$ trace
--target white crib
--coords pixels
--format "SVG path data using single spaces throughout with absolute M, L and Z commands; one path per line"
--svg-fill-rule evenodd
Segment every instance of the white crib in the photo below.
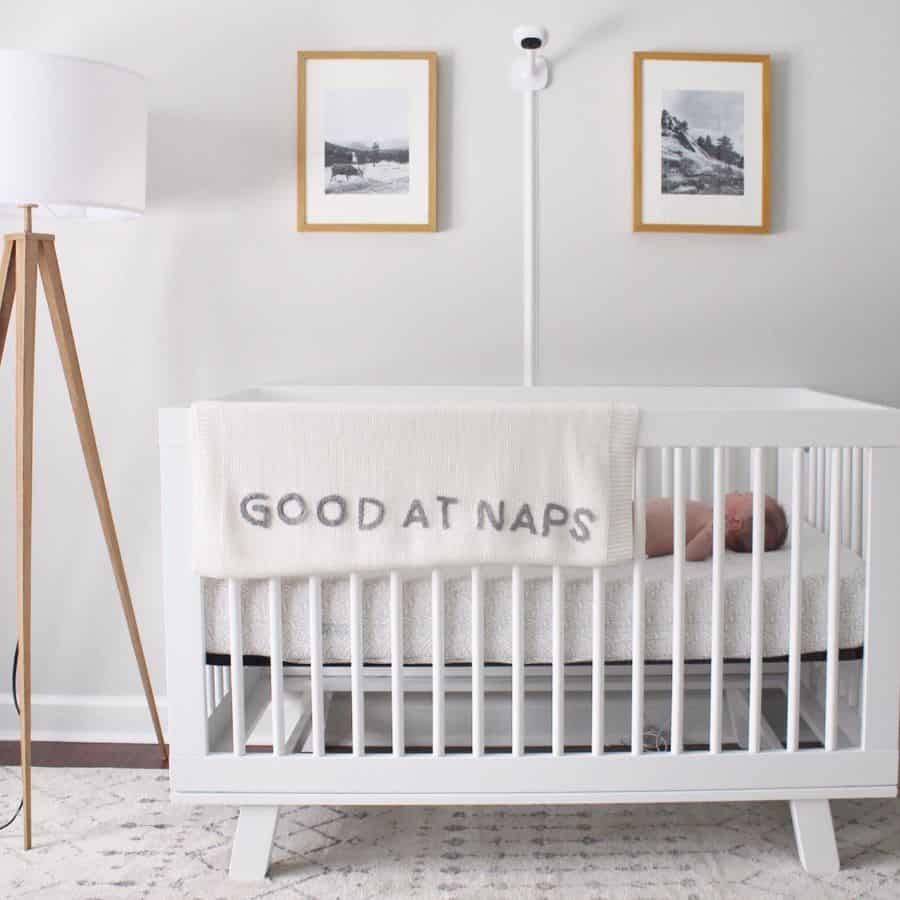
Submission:
M 627 662 L 606 653 L 623 604 L 606 610 L 607 570 L 537 570 L 526 562 L 503 573 L 486 566 L 466 571 L 467 659 L 447 659 L 447 588 L 459 583 L 460 571 L 383 573 L 386 589 L 371 599 L 365 590 L 378 573 L 346 574 L 349 658 L 330 659 L 323 631 L 323 595 L 338 588 L 311 574 L 293 594 L 282 582 L 206 584 L 190 570 L 191 474 L 187 409 L 163 409 L 160 422 L 169 728 L 173 799 L 240 806 L 230 874 L 239 880 L 265 877 L 279 805 L 518 804 L 767 800 L 789 800 L 801 862 L 812 873 L 838 870 L 829 799 L 896 796 L 900 683 L 900 558 L 896 510 L 900 509 L 900 411 L 799 389 L 607 388 L 274 388 L 249 391 L 236 399 L 385 401 L 393 397 L 438 403 L 475 396 L 482 400 L 629 400 L 642 409 L 635 477 L 636 560 L 629 568 L 630 653 Z M 784 627 L 765 622 L 781 597 L 769 597 L 768 554 L 755 551 L 747 559 L 749 654 L 728 660 L 732 603 L 725 575 L 723 497 L 729 490 L 751 488 L 758 504 L 776 491 L 789 516 Z M 645 582 L 650 564 L 670 567 L 669 658 L 649 658 Z M 656 493 L 674 497 L 676 552 L 670 560 L 644 561 L 643 499 Z M 685 563 L 683 507 L 691 496 L 713 503 L 716 535 L 711 563 Z M 510 654 L 500 662 L 485 657 L 486 587 L 503 578 L 505 611 Z M 548 592 L 549 659 L 526 663 L 525 613 L 542 583 Z M 686 658 L 686 584 L 699 577 L 709 594 L 698 614 L 711 636 L 708 657 Z M 842 646 L 842 615 L 849 617 L 841 561 L 859 561 L 859 636 Z M 369 654 L 365 616 L 384 602 L 388 659 Z M 292 602 L 303 603 L 304 657 L 288 653 L 283 619 Z M 411 662 L 403 643 L 412 623 L 429 632 L 431 659 Z M 821 537 L 823 572 L 807 573 L 802 529 Z M 215 648 L 215 626 L 208 619 L 210 591 L 221 594 L 227 646 Z M 268 652 L 245 655 L 251 636 L 247 615 L 265 621 Z M 578 583 L 586 618 L 567 630 L 567 589 Z M 821 615 L 821 646 L 803 650 L 803 615 Z M 568 650 L 577 637 L 590 656 L 573 660 Z M 784 643 L 785 654 L 767 652 L 764 636 Z M 428 621 L 404 622 L 404 611 Z

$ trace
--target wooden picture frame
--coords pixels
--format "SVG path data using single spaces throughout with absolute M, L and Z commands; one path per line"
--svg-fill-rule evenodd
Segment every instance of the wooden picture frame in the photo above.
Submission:
M 437 53 L 427 51 L 299 51 L 297 55 L 298 68 L 297 123 L 297 230 L 332 232 L 435 232 L 437 226 Z M 318 136 L 311 134 L 308 118 L 310 106 L 307 94 L 310 89 L 309 65 L 324 61 L 338 63 L 342 61 L 393 62 L 405 63 L 419 61 L 426 63 L 427 81 L 427 112 L 418 115 L 419 121 L 409 126 L 418 136 L 418 147 L 427 142 L 427 161 L 414 166 L 408 143 L 406 150 L 406 189 L 416 207 L 413 215 L 404 216 L 403 201 L 385 197 L 365 205 L 372 208 L 373 221 L 368 220 L 360 209 L 351 210 L 343 197 L 334 205 L 352 213 L 350 220 L 342 219 L 339 211 L 331 221 L 324 200 L 310 188 L 316 181 L 311 143 L 325 133 L 324 123 Z M 344 176 L 344 194 L 401 194 L 402 190 L 391 190 L 391 184 L 400 184 L 403 179 L 397 176 L 384 190 L 358 187 L 350 182 L 371 181 L 362 171 L 366 166 L 376 166 L 380 159 L 357 165 L 355 151 L 350 162 L 337 164 L 338 174 L 329 177 L 338 191 L 341 187 L 340 177 Z M 325 142 L 323 152 L 346 149 Z M 371 159 L 371 151 L 361 148 L 360 153 Z M 327 183 L 321 193 L 330 193 Z M 379 146 L 377 142 L 372 144 L 377 154 Z M 415 96 L 425 98 L 421 89 Z M 422 73 L 412 73 L 410 77 L 415 78 Z M 364 201 L 368 198 L 354 197 Z
M 644 232 L 765 233 L 770 231 L 770 59 L 769 55 L 666 52 L 634 52 L 633 57 L 633 231 Z M 662 115 L 655 126 L 661 136 L 654 145 L 647 131 L 658 111 L 654 104 L 644 102 L 648 79 L 645 67 L 648 62 L 674 64 L 671 72 L 678 87 L 667 94 L 677 95 L 722 93 L 723 97 L 740 97 L 741 150 L 738 154 L 726 133 L 728 158 L 739 158 L 739 166 L 709 158 L 710 170 L 741 172 L 732 185 L 714 174 L 704 181 L 697 166 L 689 176 L 684 174 L 697 154 L 721 151 L 718 145 L 705 143 L 710 141 L 709 133 L 677 163 L 667 153 L 666 110 L 658 91 L 666 76 L 661 66 L 652 76 L 657 105 L 662 108 Z M 731 88 L 721 89 L 715 86 L 715 79 L 726 74 L 743 77 L 747 88 L 748 105 L 760 115 L 751 122 L 744 118 L 745 93 Z M 687 119 L 671 118 L 692 143 Z M 708 63 L 716 66 L 708 73 L 703 73 L 694 63 Z M 683 86 L 698 75 L 699 90 Z M 759 84 L 754 86 L 753 66 L 759 66 Z M 723 64 L 744 64 L 731 72 Z M 659 147 L 658 164 L 650 154 Z M 745 129 L 750 136 L 745 148 L 743 144 Z M 703 82 L 707 74 L 713 83 Z M 670 165 L 676 170 L 670 178 Z

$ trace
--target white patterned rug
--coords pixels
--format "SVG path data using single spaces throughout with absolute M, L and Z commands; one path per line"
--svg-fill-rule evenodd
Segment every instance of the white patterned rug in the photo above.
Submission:
M 235 808 L 173 806 L 168 799 L 168 773 L 159 771 L 108 769 L 39 769 L 35 771 L 35 850 L 21 851 L 21 820 L 0 835 L 0 897 L 85 899 L 90 898 L 445 898 L 614 898 L 811 897 L 900 898 L 900 801 L 836 801 L 833 806 L 843 870 L 833 879 L 814 879 L 804 874 L 797 860 L 786 803 L 527 808 L 295 808 L 284 810 L 279 822 L 270 882 L 241 886 L 227 881 L 229 850 L 237 816 Z M 19 798 L 18 769 L 0 767 L 0 819 Z

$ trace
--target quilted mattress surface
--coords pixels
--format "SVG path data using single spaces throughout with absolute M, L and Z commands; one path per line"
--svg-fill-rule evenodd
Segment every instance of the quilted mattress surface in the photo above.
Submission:
M 824 535 L 805 525 L 801 528 L 803 588 L 802 611 L 802 653 L 821 652 L 827 645 L 827 543 Z M 672 658 L 672 558 L 664 557 L 645 561 L 645 659 L 663 661 Z M 724 657 L 742 659 L 749 658 L 751 626 L 751 555 L 727 552 L 725 566 Z M 764 554 L 763 656 L 771 657 L 786 655 L 789 641 L 789 548 Z M 606 661 L 632 660 L 632 565 L 626 564 L 603 569 Z M 685 659 L 706 660 L 711 656 L 711 561 L 685 564 Z M 511 662 L 511 579 L 508 571 L 483 569 L 484 645 L 486 662 Z M 406 663 L 431 663 L 431 579 L 428 572 L 403 576 L 403 638 Z M 525 570 L 524 594 L 526 663 L 551 662 L 551 587 L 549 570 Z M 565 655 L 568 662 L 591 660 L 592 582 L 589 570 L 565 570 Z M 471 610 L 470 577 L 464 569 L 450 570 L 444 579 L 446 662 L 469 662 L 471 650 Z M 367 663 L 390 663 L 389 581 L 386 575 L 363 576 L 363 640 Z M 862 559 L 842 547 L 839 642 L 842 649 L 858 648 L 864 642 L 865 568 Z M 329 578 L 322 581 L 324 659 L 326 663 L 346 663 L 350 661 L 349 588 L 348 578 Z M 282 579 L 283 660 L 308 663 L 310 650 L 307 578 Z M 242 581 L 243 653 L 270 657 L 268 583 L 264 580 Z M 208 653 L 229 653 L 227 586 L 223 580 L 203 579 Z

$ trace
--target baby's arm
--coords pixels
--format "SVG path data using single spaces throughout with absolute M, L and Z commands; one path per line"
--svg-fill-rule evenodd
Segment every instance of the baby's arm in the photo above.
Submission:
M 711 523 L 699 531 L 686 545 L 685 557 L 687 561 L 703 561 L 710 558 L 712 554 L 713 529 Z

